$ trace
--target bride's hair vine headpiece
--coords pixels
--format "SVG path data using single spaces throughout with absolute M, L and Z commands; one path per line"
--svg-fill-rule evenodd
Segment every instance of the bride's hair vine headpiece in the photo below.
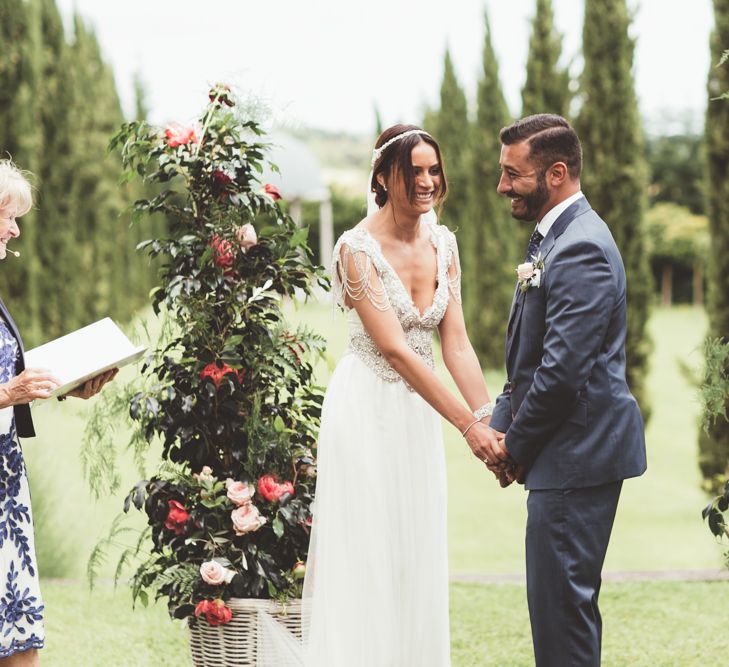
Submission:
M 406 137 L 417 134 L 430 137 L 429 133 L 421 129 L 412 129 L 404 132 L 393 137 L 387 141 L 381 146 L 373 150 L 371 162 L 371 166 L 373 167 L 377 161 L 388 147 Z

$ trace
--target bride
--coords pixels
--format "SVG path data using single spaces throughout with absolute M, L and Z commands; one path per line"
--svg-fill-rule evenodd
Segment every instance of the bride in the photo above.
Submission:
M 467 336 L 461 304 L 459 258 L 454 234 L 437 222 L 431 208 L 444 199 L 447 189 L 439 146 L 427 132 L 413 125 L 395 125 L 380 134 L 373 154 L 370 186 L 376 205 L 364 220 L 341 236 L 334 249 L 332 272 L 336 303 L 346 311 L 349 328 L 348 348 L 331 377 L 324 402 L 318 448 L 318 474 L 313 529 L 304 589 L 306 666 L 317 667 L 442 667 L 450 664 L 446 516 L 446 478 L 440 415 L 460 430 L 477 459 L 497 465 L 507 454 L 487 427 L 492 408 L 479 363 Z M 451 394 L 433 372 L 432 335 L 438 329 L 444 362 L 469 407 Z

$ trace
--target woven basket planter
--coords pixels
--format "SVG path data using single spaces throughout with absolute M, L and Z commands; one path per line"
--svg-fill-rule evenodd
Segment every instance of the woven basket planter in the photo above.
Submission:
M 192 660 L 194 667 L 274 667 L 276 658 L 266 654 L 267 648 L 266 644 L 259 635 L 261 613 L 266 614 L 297 639 L 301 640 L 301 600 L 292 600 L 285 604 L 270 600 L 232 598 L 226 601 L 232 612 L 232 618 L 229 623 L 221 626 L 211 626 L 203 619 L 193 620 L 190 626 L 190 643 Z

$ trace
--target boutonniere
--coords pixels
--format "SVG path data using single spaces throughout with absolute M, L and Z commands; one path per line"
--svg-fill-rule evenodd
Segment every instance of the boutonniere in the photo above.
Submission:
M 534 261 L 521 264 L 517 267 L 516 271 L 518 275 L 519 284 L 521 292 L 525 292 L 531 287 L 539 288 L 544 270 L 544 261 L 540 253 L 535 257 L 531 257 Z

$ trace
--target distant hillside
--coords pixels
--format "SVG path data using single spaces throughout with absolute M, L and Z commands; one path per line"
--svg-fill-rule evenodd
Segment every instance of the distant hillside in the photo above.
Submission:
M 360 196 L 364 197 L 367 177 L 369 172 L 373 138 L 368 136 L 361 136 L 310 128 L 304 128 L 293 130 L 287 128 L 286 132 L 294 136 L 305 143 L 314 153 L 321 163 L 325 181 L 330 185 L 336 185 L 339 190 L 356 197 Z

